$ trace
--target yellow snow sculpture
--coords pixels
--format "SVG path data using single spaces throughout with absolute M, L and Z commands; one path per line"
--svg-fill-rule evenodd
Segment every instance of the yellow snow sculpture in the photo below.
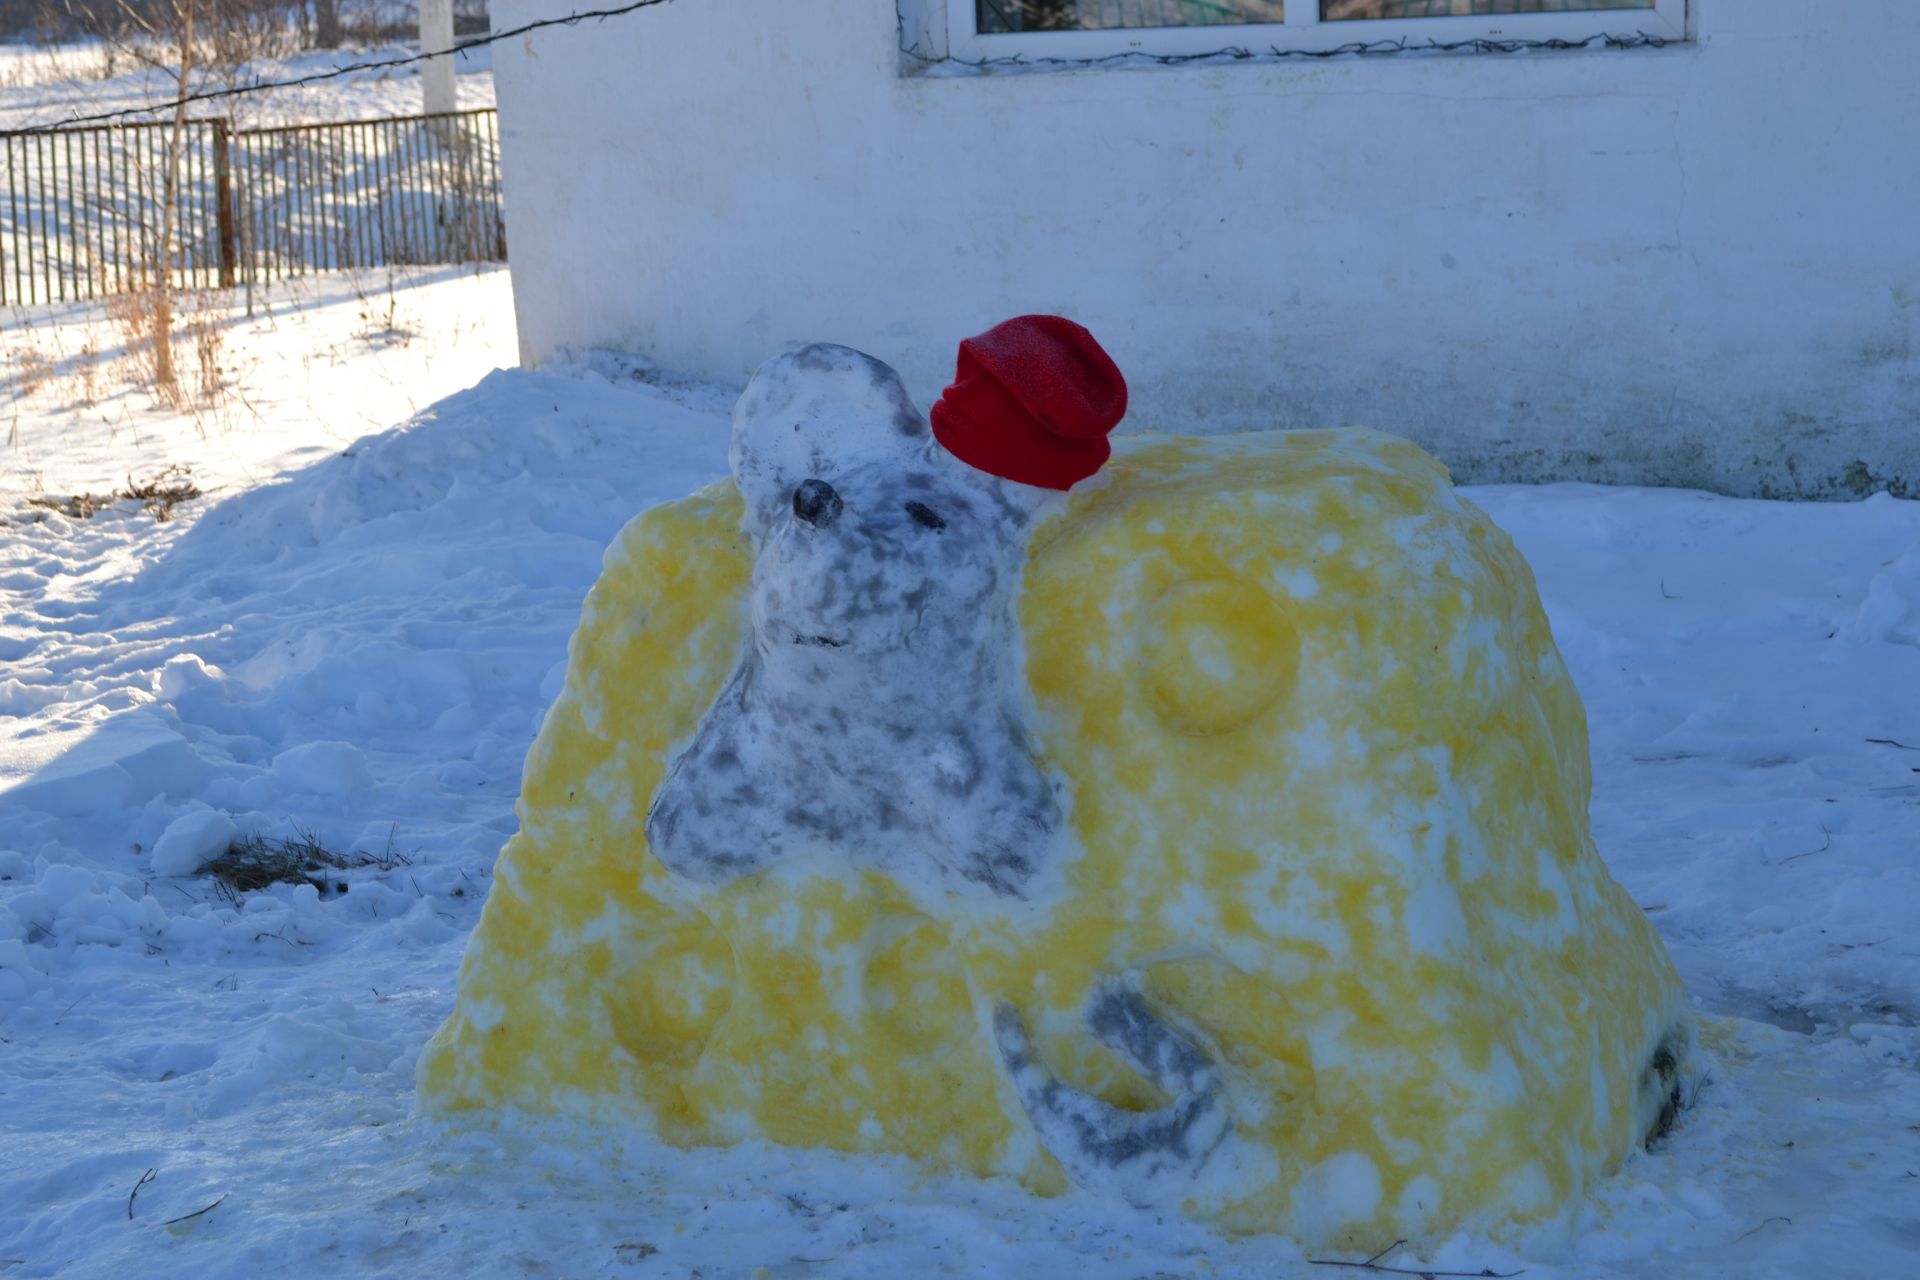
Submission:
M 1074 1179 L 1242 1230 L 1285 1230 L 1310 1245 L 1369 1247 L 1552 1215 L 1670 1118 L 1688 1046 L 1682 989 L 1655 932 L 1601 863 L 1589 834 L 1586 720 L 1520 555 L 1485 515 L 1455 495 L 1441 466 L 1408 442 L 1358 430 L 1122 440 L 1107 471 L 1036 524 L 1016 597 L 1026 705 L 1039 760 L 1062 781 L 1067 848 L 1053 881 L 1014 896 L 819 856 L 709 878 L 670 871 L 650 849 L 646 821 L 667 769 L 721 695 L 747 644 L 753 549 L 733 482 L 642 513 L 617 539 L 572 643 L 567 681 L 527 762 L 520 814 L 459 976 L 457 1006 L 419 1064 L 420 1096 L 430 1110 L 517 1105 L 643 1123 L 671 1144 L 773 1143 L 915 1156 L 932 1168 L 1014 1177 L 1044 1195 Z M 1112 1140 L 1103 1154 L 1060 1149 L 1098 1130 Z

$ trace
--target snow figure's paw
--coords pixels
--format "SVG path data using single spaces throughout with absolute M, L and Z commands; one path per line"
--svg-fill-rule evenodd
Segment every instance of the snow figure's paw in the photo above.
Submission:
M 1156 1015 L 1138 993 L 1110 979 L 1096 986 L 1086 1014 L 1091 1034 L 1172 1099 L 1165 1107 L 1146 1112 L 1125 1110 L 1062 1083 L 1039 1058 L 1019 1011 L 1003 1001 L 994 1012 L 994 1032 L 1000 1055 L 1023 1106 L 1047 1150 L 1080 1186 L 1114 1191 L 1138 1207 L 1176 1209 L 1193 1194 L 1204 1170 L 1233 1134 L 1219 1067 L 1200 1050 Z
M 1361 430 L 1119 440 L 1097 483 L 1059 492 L 1107 458 L 1105 438 L 1054 441 L 1025 483 L 976 470 L 1026 456 L 980 412 L 1019 347 L 987 343 L 969 367 L 983 398 L 935 410 L 932 439 L 884 365 L 840 348 L 804 349 L 762 371 L 736 414 L 735 482 L 641 514 L 611 547 L 572 644 L 566 682 L 528 759 L 519 814 L 462 969 L 456 1010 L 420 1059 L 420 1096 L 428 1108 L 516 1104 L 640 1122 L 675 1144 L 775 1143 L 910 1155 L 936 1169 L 1013 1177 L 1046 1194 L 1071 1184 L 1238 1230 L 1285 1230 L 1315 1249 L 1428 1241 L 1567 1213 L 1604 1172 L 1671 1125 L 1693 1066 L 1683 991 L 1645 915 L 1609 877 L 1589 834 L 1585 718 L 1521 557 L 1410 443 Z M 1113 416 L 1095 362 L 1067 368 L 1034 418 L 1081 428 Z

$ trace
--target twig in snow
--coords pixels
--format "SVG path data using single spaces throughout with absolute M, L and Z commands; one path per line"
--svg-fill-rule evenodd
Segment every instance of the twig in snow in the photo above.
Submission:
M 1864 740 L 1870 744 L 1891 746 L 1897 749 L 1911 751 L 1920 750 L 1920 747 L 1911 746 L 1890 738 L 1868 738 Z
M 1442 1277 L 1459 1277 L 1477 1280 L 1484 1278 L 1503 1280 L 1523 1274 L 1520 1270 L 1502 1273 L 1488 1268 L 1470 1272 L 1396 1267 L 1380 1265 L 1379 1260 L 1403 1245 L 1407 1242 L 1403 1239 L 1396 1241 L 1365 1260 L 1359 1262 L 1335 1260 L 1307 1259 L 1311 1265 L 1355 1269 L 1375 1273 L 1414 1276 L 1424 1280 L 1438 1280 Z
M 142 1176 L 130 1192 L 127 1203 L 127 1216 L 129 1221 L 133 1220 L 134 1214 L 134 1203 L 140 1189 L 157 1178 L 157 1168 L 149 1168 Z
M 228 1196 L 223 1193 L 218 1199 L 201 1209 L 189 1214 L 165 1221 L 159 1225 L 168 1226 L 203 1216 L 219 1206 Z
M 1826 838 L 1822 846 L 1818 848 L 1789 856 L 1780 860 L 1777 865 L 1784 865 L 1802 858 L 1826 852 L 1830 849 L 1832 840 L 1832 833 L 1822 826 L 1823 834 Z
M 1659 584 L 1659 588 L 1662 598 L 1672 600 L 1679 599 L 1683 597 L 1667 592 L 1663 578 Z
M 1783 1216 L 1772 1216 L 1762 1220 L 1759 1224 L 1735 1238 L 1735 1243 L 1745 1239 L 1759 1232 L 1766 1226 L 1775 1222 L 1779 1222 L 1792 1225 L 1791 1218 Z
M 58 1017 L 53 1021 L 55 1026 L 59 1025 L 66 1015 L 70 1013 L 80 1004 L 90 997 L 92 992 L 84 994 L 66 1007 Z

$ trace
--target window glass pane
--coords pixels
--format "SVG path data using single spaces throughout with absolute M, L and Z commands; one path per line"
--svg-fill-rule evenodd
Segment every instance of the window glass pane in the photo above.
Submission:
M 976 29 L 983 33 L 1201 26 L 1255 23 L 1278 23 L 1284 20 L 1284 0 L 976 0 Z
M 1468 16 L 1611 10 L 1652 9 L 1655 0 L 1321 0 L 1322 19 L 1328 21 L 1449 16 Z

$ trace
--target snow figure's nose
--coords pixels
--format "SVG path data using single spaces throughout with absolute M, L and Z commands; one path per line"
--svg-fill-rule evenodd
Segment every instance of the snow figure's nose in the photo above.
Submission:
M 831 528 L 840 517 L 844 508 L 844 501 L 831 485 L 822 480 L 811 478 L 802 482 L 796 489 L 793 496 L 793 509 L 796 517 L 818 528 Z

